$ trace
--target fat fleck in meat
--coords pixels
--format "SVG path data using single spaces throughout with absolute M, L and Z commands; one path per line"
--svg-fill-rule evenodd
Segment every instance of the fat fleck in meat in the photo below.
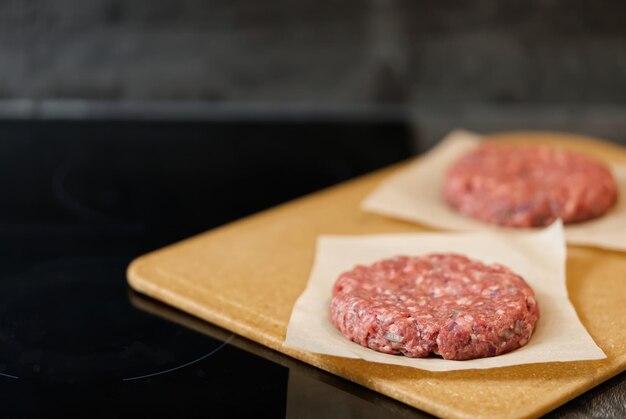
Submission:
M 522 278 L 503 266 L 483 264 L 460 255 L 450 254 L 433 254 L 420 257 L 399 257 L 380 261 L 370 266 L 358 266 L 340 276 L 334 285 L 330 308 L 331 321 L 345 337 L 361 345 L 383 353 L 404 355 L 410 357 L 426 357 L 433 354 L 452 360 L 463 360 L 500 355 L 525 345 L 530 338 L 539 316 L 539 310 L 532 290 Z
M 617 203 L 618 194 L 616 184 L 610 170 L 602 164 L 586 156 L 577 153 L 540 146 L 511 146 L 487 143 L 459 158 L 447 171 L 444 182 L 444 197 L 447 203 L 463 214 L 487 222 L 512 227 L 528 227 L 547 226 L 559 217 L 566 223 L 577 223 L 601 216 Z

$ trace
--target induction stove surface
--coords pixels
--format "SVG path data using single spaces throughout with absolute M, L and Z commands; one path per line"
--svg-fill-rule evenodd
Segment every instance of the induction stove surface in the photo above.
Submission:
M 410 157 L 410 130 L 401 123 L 255 123 L 104 121 L 37 121 L 0 121 L 0 305 L 0 396 L 4 417 L 68 416 L 213 417 L 334 417 L 345 418 L 424 417 L 429 415 L 278 353 L 131 291 L 126 283 L 127 264 L 140 255 L 280 203 Z
M 398 160 L 409 155 L 404 128 L 367 126 L 347 129 L 339 125 L 307 127 L 245 123 L 241 126 L 199 123 L 5 121 L 0 124 L 0 190 L 4 199 L 0 211 L 0 394 L 7 417 L 58 416 L 86 413 L 94 417 L 137 413 L 154 417 L 193 416 L 239 417 L 255 412 L 270 418 L 299 412 L 314 385 L 297 390 L 299 369 L 255 353 L 255 345 L 218 328 L 195 330 L 166 308 L 132 292 L 126 283 L 126 267 L 138 255 L 295 197 Z M 358 135 L 358 143 L 335 138 L 336 142 L 313 140 L 326 133 Z M 380 138 L 384 128 L 400 138 L 383 143 Z M 351 405 L 338 401 L 339 412 Z M 291 139 L 296 133 L 300 138 L 297 145 Z M 310 401 L 323 406 L 320 398 Z

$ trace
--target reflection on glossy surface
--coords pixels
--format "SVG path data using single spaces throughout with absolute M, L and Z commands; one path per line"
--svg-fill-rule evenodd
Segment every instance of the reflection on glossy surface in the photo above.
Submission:
M 431 416 L 394 400 L 330 374 L 239 336 L 235 335 L 230 344 L 249 353 L 268 360 L 287 368 L 289 378 L 288 382 L 286 407 L 287 417 L 294 418 L 317 418 L 322 417 L 345 418 L 382 418 L 391 417 L 424 418 Z M 142 310 L 217 339 L 227 339 L 233 335 L 225 330 L 130 290 L 129 297 L 133 305 Z M 273 379 L 271 376 L 266 378 L 270 383 Z
M 172 368 L 195 359 L 220 346 L 220 341 L 204 338 L 171 325 L 162 323 L 136 310 L 124 299 L 126 288 L 124 281 L 127 258 L 103 257 L 99 258 L 58 258 L 30 263 L 28 267 L 2 279 L 0 283 L 0 342 L 1 372 L 24 379 L 32 379 L 50 382 L 88 382 L 120 379 Z

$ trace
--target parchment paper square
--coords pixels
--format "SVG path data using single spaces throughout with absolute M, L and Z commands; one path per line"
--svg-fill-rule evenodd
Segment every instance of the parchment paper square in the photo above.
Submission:
M 466 369 L 482 369 L 532 363 L 602 359 L 605 355 L 585 330 L 567 296 L 565 277 L 565 249 L 562 224 L 558 221 L 546 229 L 514 234 L 499 232 L 437 233 L 354 236 L 322 236 L 318 238 L 315 262 L 306 288 L 295 304 L 288 327 L 285 345 L 317 353 L 411 367 L 434 371 L 446 371 Z M 421 359 L 380 353 L 349 341 L 331 324 L 329 317 L 329 304 L 332 288 L 339 275 L 359 264 L 370 264 L 378 260 L 400 255 L 422 255 L 437 252 L 462 254 L 486 263 L 500 263 L 520 274 L 535 291 L 541 314 L 535 332 L 527 345 L 509 353 L 494 357 L 463 361 L 452 361 L 434 357 Z
M 443 180 L 445 171 L 458 157 L 481 144 L 482 137 L 469 131 L 457 130 L 451 133 L 434 148 L 418 160 L 381 183 L 362 203 L 362 208 L 367 211 L 448 230 L 474 231 L 487 229 L 513 232 L 521 230 L 497 226 L 473 219 L 457 212 L 448 206 L 443 199 Z M 626 251 L 626 167 L 618 165 L 611 165 L 619 192 L 618 204 L 605 215 L 596 219 L 576 224 L 565 226 L 565 238 L 568 243 L 593 246 L 615 250 Z

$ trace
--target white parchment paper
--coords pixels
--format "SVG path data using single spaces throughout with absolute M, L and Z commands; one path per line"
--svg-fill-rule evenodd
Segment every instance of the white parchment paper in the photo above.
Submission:
M 446 371 L 466 369 L 482 369 L 532 363 L 602 359 L 605 355 L 589 336 L 568 299 L 565 280 L 565 250 L 562 225 L 558 221 L 547 229 L 511 234 L 499 232 L 435 233 L 358 236 L 322 236 L 318 238 L 315 262 L 306 288 L 295 304 L 288 327 L 285 345 L 317 353 L 411 367 L 434 371 Z M 527 345 L 509 353 L 494 357 L 463 361 L 452 361 L 433 357 L 420 359 L 380 353 L 349 341 L 331 324 L 329 317 L 329 304 L 332 288 L 339 275 L 359 264 L 370 264 L 378 260 L 399 255 L 421 255 L 436 252 L 459 253 L 486 263 L 500 263 L 520 274 L 535 291 L 541 314 L 534 333 Z
M 457 130 L 448 135 L 441 143 L 417 161 L 381 183 L 362 203 L 362 208 L 367 211 L 444 229 L 453 230 L 471 231 L 487 229 L 514 232 L 520 229 L 500 227 L 470 218 L 457 212 L 448 206 L 443 199 L 443 180 L 445 171 L 458 157 L 479 145 L 481 140 L 480 136 L 467 131 Z M 618 203 L 610 212 L 597 219 L 565 227 L 565 235 L 567 243 L 593 246 L 615 250 L 626 251 L 626 167 L 617 165 L 611 166 L 619 191 Z

